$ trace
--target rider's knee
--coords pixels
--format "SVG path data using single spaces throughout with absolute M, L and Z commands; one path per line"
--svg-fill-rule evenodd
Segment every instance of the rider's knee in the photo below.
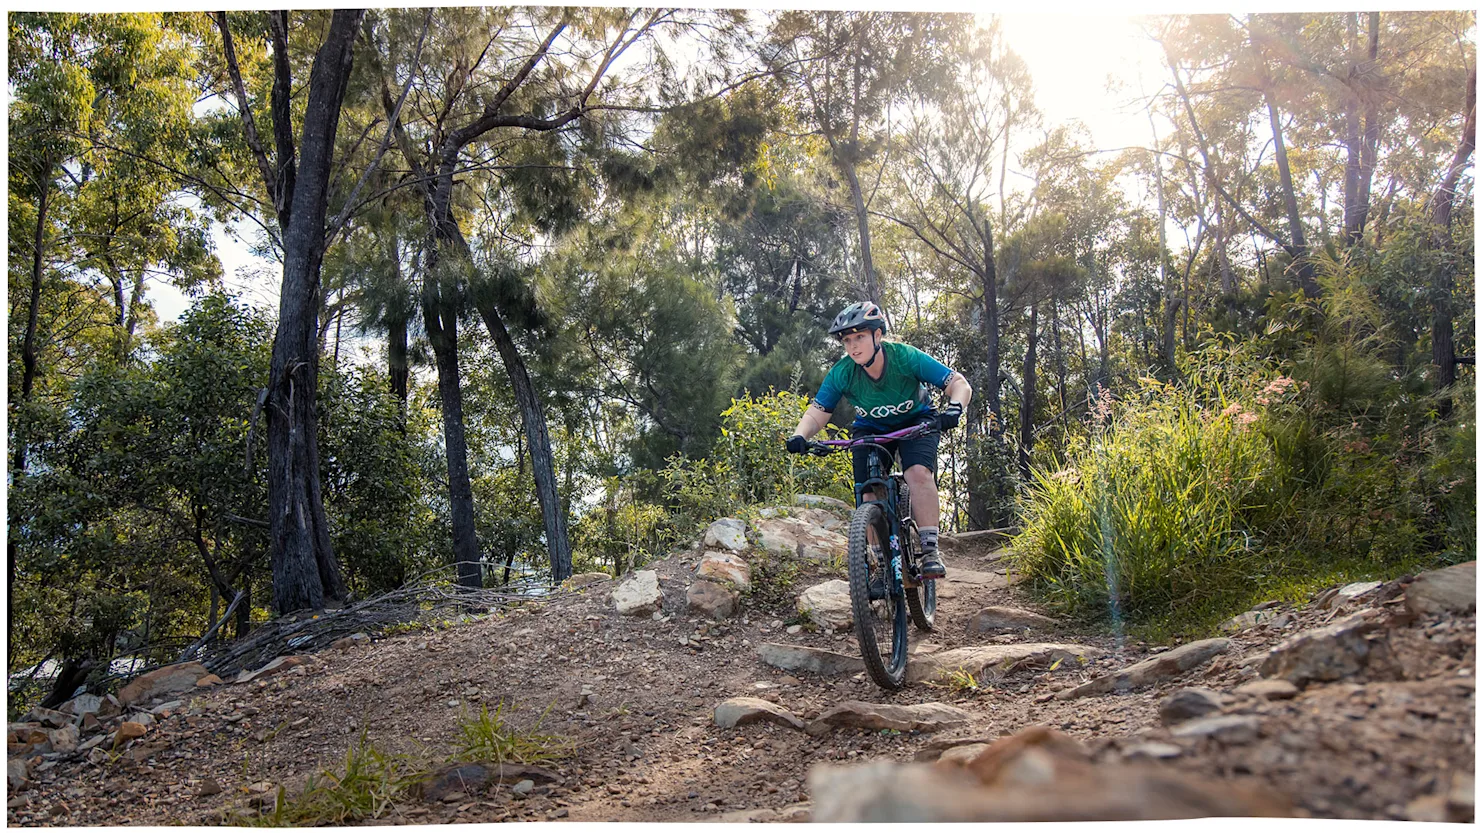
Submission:
M 921 465 L 915 465 L 909 467 L 904 473 L 905 480 L 913 487 L 926 487 L 934 485 L 934 474 L 928 467 Z

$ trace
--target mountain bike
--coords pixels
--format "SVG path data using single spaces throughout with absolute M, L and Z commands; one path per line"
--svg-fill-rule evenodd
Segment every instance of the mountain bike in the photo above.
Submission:
M 920 553 L 919 535 L 910 510 L 908 485 L 901 474 L 892 472 L 895 456 L 881 443 L 918 437 L 939 430 L 931 421 L 885 434 L 860 437 L 856 439 L 813 441 L 808 452 L 821 455 L 867 447 L 867 479 L 855 485 L 855 509 L 850 522 L 848 538 L 848 577 L 855 633 L 863 661 L 871 678 L 883 688 L 894 690 L 904 686 L 910 621 L 921 631 L 933 631 L 936 606 L 935 580 L 922 578 L 917 558 Z M 870 598 L 870 583 L 883 586 L 882 598 Z M 890 644 L 887 660 L 880 652 L 881 636 Z M 886 494 L 884 501 L 875 500 L 870 493 L 876 489 Z

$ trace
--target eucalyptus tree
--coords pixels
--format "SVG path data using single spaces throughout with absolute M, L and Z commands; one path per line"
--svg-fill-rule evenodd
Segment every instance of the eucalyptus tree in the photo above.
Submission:
M 319 361 L 318 320 L 323 299 L 320 272 L 329 239 L 345 224 L 346 212 L 329 218 L 331 180 L 335 179 L 336 143 L 340 115 L 354 64 L 354 47 L 364 10 L 335 10 L 324 28 L 322 14 L 275 12 L 213 15 L 220 35 L 221 56 L 245 142 L 256 161 L 272 224 L 262 224 L 281 253 L 283 272 L 271 369 L 264 401 L 269 453 L 269 517 L 274 586 L 274 608 L 280 612 L 322 607 L 326 600 L 344 599 L 346 590 L 333 550 L 323 503 L 315 400 Z M 254 49 L 264 41 L 271 45 L 270 69 L 246 64 L 248 69 L 262 72 L 271 80 L 266 125 L 271 126 L 271 151 L 259 131 L 255 112 L 260 89 L 249 91 L 243 62 L 238 55 L 233 27 L 248 27 Z M 324 31 L 314 51 L 298 132 L 294 130 L 294 47 L 311 28 Z
M 959 81 L 913 94 L 908 117 L 896 141 L 899 157 L 890 167 L 891 207 L 874 211 L 909 231 L 934 258 L 937 273 L 957 272 L 969 279 L 960 289 L 971 299 L 977 340 L 985 348 L 980 378 L 971 373 L 987 407 L 971 409 L 966 435 L 991 445 L 1002 444 L 1001 347 L 1003 301 L 994 226 L 1006 220 L 1006 196 L 1003 192 L 1007 146 L 1012 128 L 1027 129 L 1039 118 L 1032 99 L 1032 82 L 1023 63 L 1004 43 L 995 23 L 953 41 L 949 66 L 959 74 Z M 988 518 L 987 495 L 992 474 L 975 466 L 971 471 L 971 506 L 968 512 L 971 528 L 986 528 L 1002 518 Z
M 595 126 L 592 114 L 645 105 L 662 64 L 651 52 L 659 32 L 680 28 L 685 16 L 671 10 L 592 9 L 440 9 L 426 48 L 426 61 L 453 69 L 435 78 L 426 73 L 404 88 L 405 110 L 392 98 L 390 81 L 381 82 L 384 111 L 394 127 L 397 145 L 422 198 L 429 238 L 424 255 L 421 303 L 426 332 L 437 363 L 446 432 L 455 556 L 462 584 L 482 582 L 467 469 L 457 356 L 457 331 L 462 304 L 471 303 L 489 331 L 519 402 L 555 580 L 564 579 L 571 571 L 570 548 L 544 407 L 510 327 L 531 330 L 542 326 L 543 314 L 531 287 L 519 279 L 520 268 L 483 270 L 461 224 L 457 183 L 500 171 L 511 186 L 525 186 L 512 203 L 534 216 L 538 233 L 558 233 L 574 219 L 579 205 L 570 189 L 579 183 L 558 173 L 569 166 L 575 140 L 556 135 Z M 483 263 L 510 262 L 497 256 Z M 615 75 L 617 65 L 631 74 Z M 542 177 L 536 169 L 556 172 Z
M 878 304 L 883 297 L 874 266 L 869 215 L 878 181 L 879 157 L 888 144 L 890 110 L 910 97 L 927 97 L 953 84 L 953 70 L 959 66 L 959 45 L 973 27 L 973 18 L 965 14 L 827 11 L 791 11 L 778 16 L 771 34 L 773 63 L 779 78 L 794 86 L 798 109 L 807 114 L 808 126 L 826 141 L 831 162 L 845 181 L 860 243 L 858 286 L 863 295 Z M 872 167 L 875 176 L 873 184 L 864 182 Z

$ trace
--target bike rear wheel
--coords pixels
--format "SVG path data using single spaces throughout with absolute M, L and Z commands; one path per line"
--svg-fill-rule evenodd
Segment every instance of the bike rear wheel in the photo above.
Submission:
M 908 653 L 908 621 L 904 594 L 889 572 L 889 525 L 882 506 L 875 502 L 865 502 L 854 511 L 849 528 L 848 565 L 849 585 L 855 632 L 861 656 L 871 678 L 881 687 L 892 690 L 903 687 Z M 876 573 L 882 576 L 889 593 L 885 599 L 876 601 L 869 600 L 869 579 Z M 870 551 L 870 530 L 883 553 L 883 558 L 875 558 Z M 880 645 L 887 642 L 890 647 L 888 658 L 881 654 Z
M 934 630 L 934 618 L 937 604 L 936 579 L 922 579 L 918 585 L 904 589 L 910 617 L 915 627 L 923 631 L 930 632 Z M 921 551 L 918 530 L 913 522 L 906 522 L 904 526 L 905 545 L 914 558 L 918 559 Z

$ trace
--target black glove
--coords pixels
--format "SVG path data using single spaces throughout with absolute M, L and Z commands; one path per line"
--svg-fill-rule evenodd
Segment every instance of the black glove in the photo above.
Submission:
M 959 424 L 963 412 L 963 408 L 961 404 L 953 401 L 943 410 L 938 414 L 936 420 L 938 428 L 943 432 L 956 428 Z
M 785 444 L 788 452 L 795 454 L 800 454 L 805 453 L 808 449 L 808 443 L 801 435 L 793 435 L 787 439 Z

